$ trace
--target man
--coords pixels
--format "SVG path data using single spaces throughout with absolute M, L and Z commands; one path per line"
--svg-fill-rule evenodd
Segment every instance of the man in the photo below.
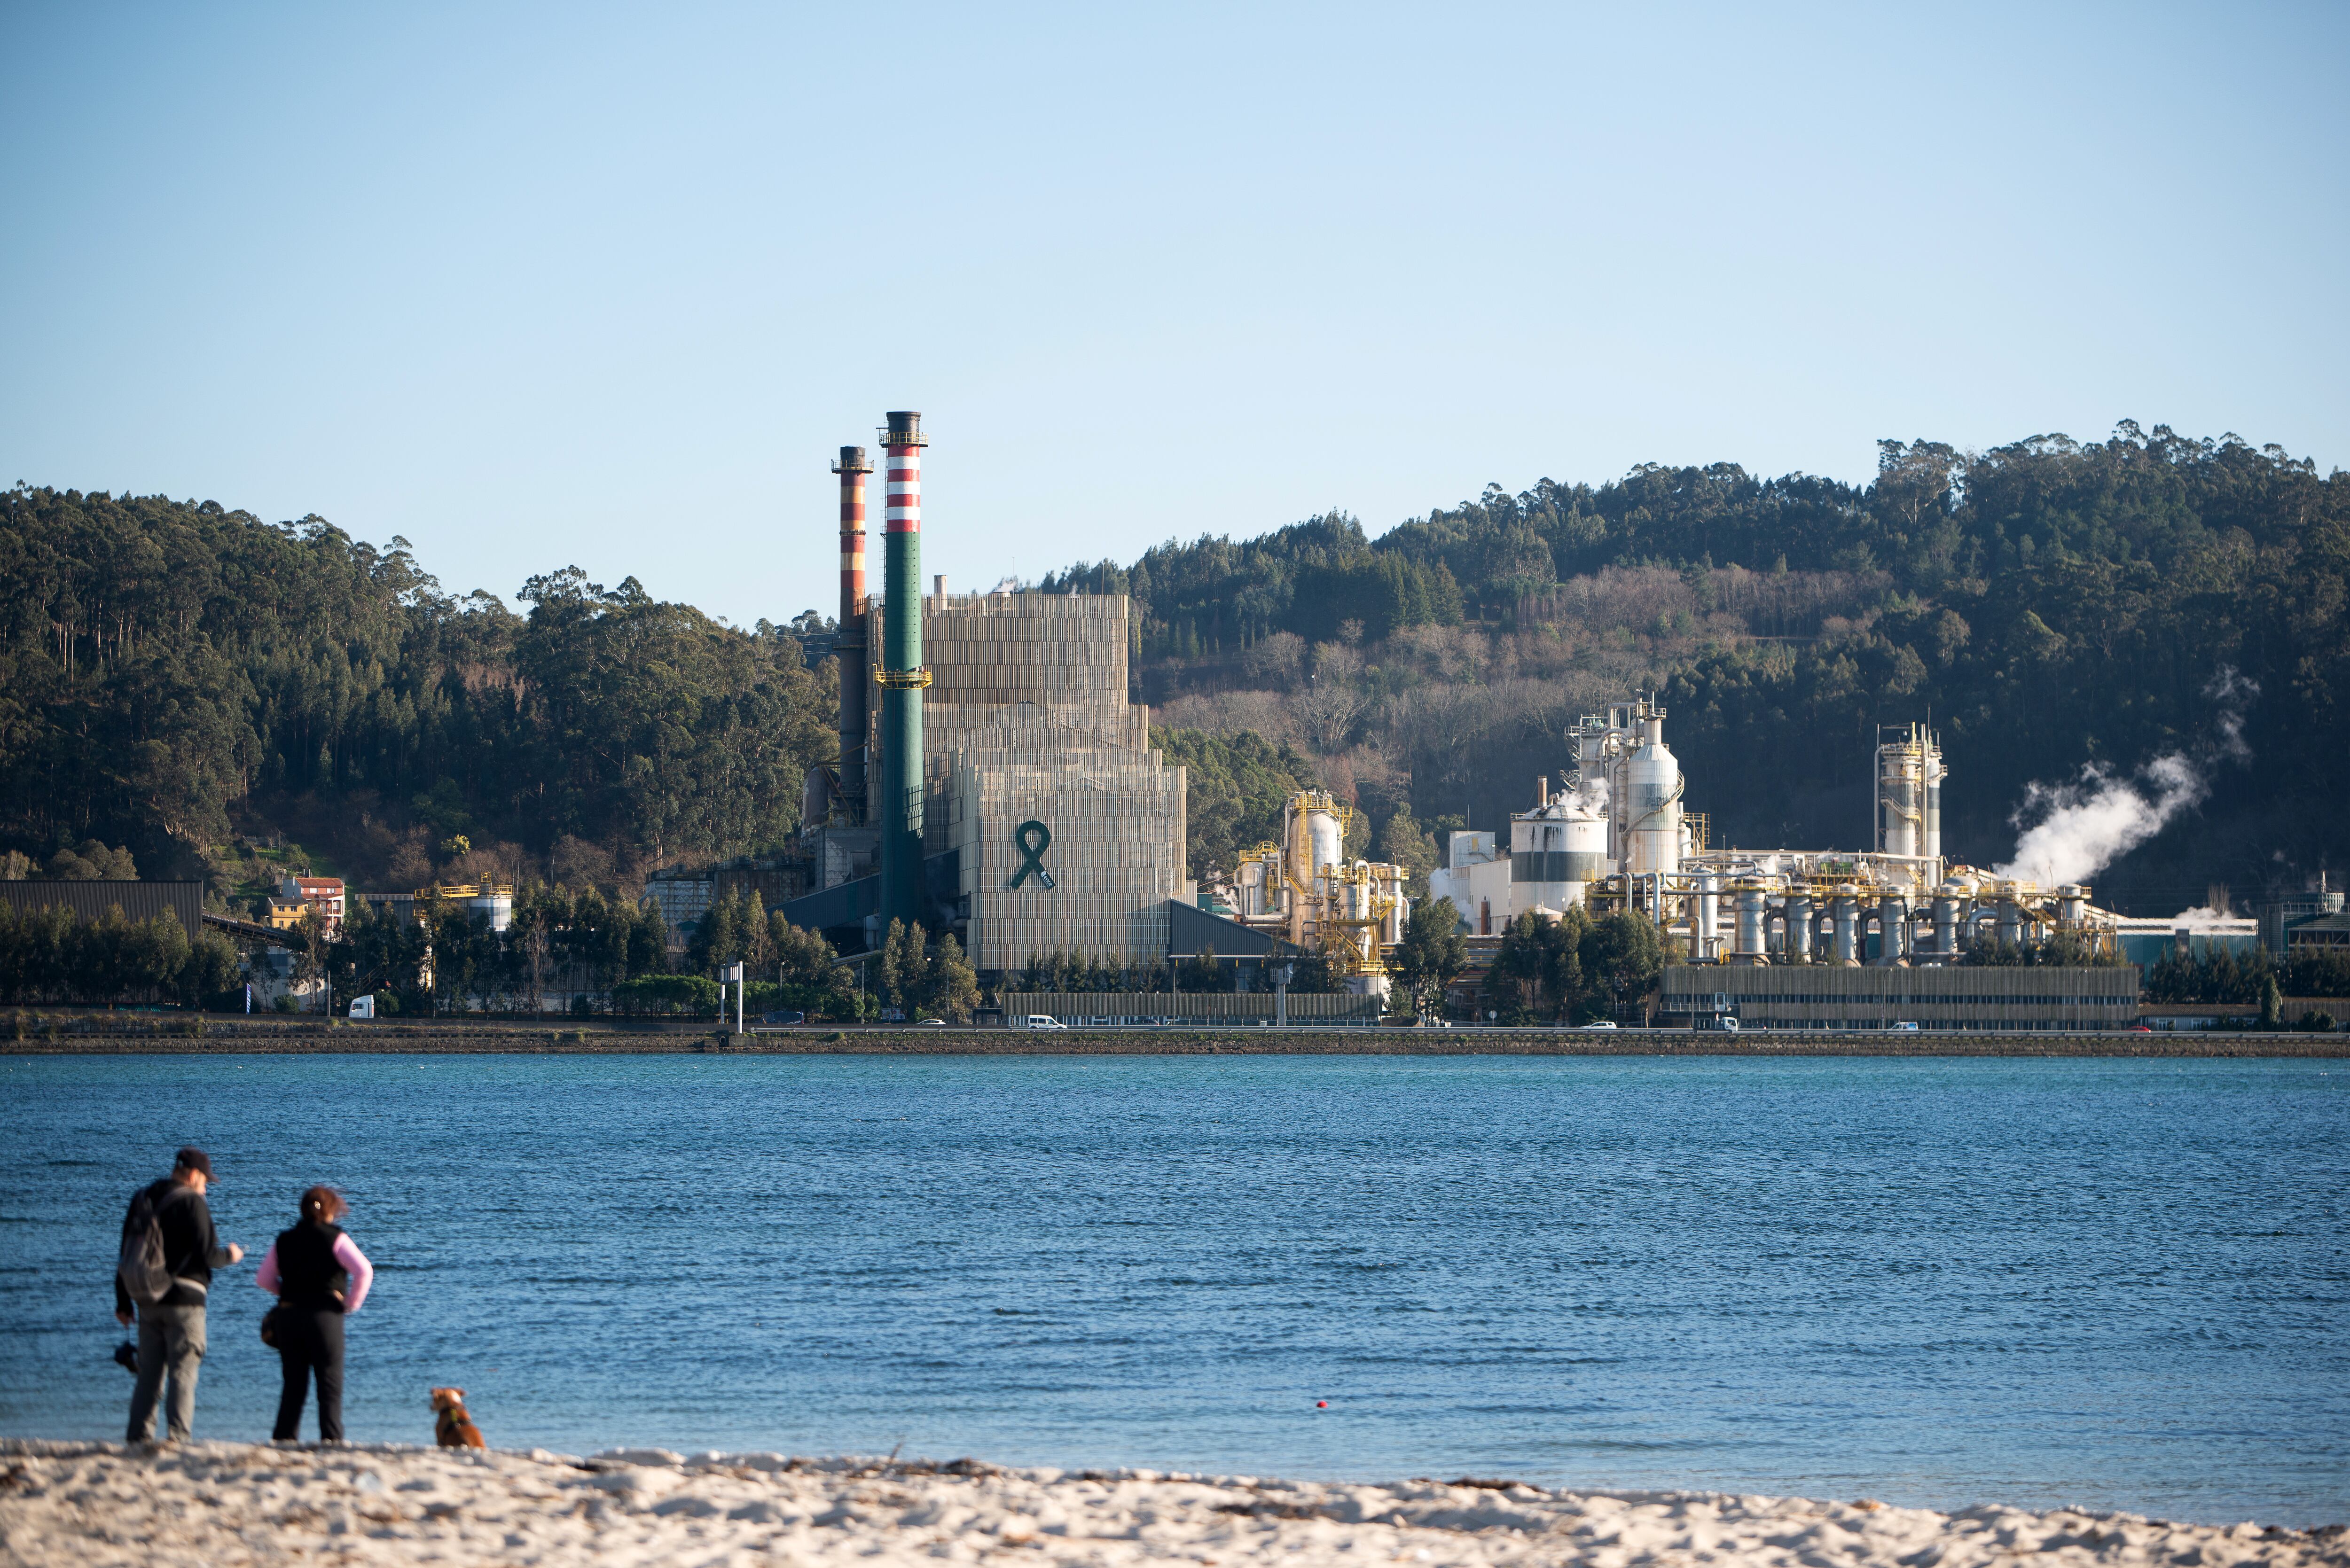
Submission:
M 116 1317 L 126 1327 L 133 1322 L 134 1304 L 138 1327 L 137 1379 L 130 1407 L 127 1439 L 134 1444 L 153 1441 L 158 1400 L 169 1375 L 168 1439 L 176 1443 L 190 1438 L 200 1363 L 206 1350 L 205 1306 L 213 1269 L 235 1263 L 244 1255 L 240 1245 L 220 1245 L 204 1196 L 213 1173 L 205 1152 L 192 1147 L 179 1150 L 172 1175 L 135 1194 L 124 1224 L 126 1239 L 142 1199 L 151 1205 L 171 1285 L 160 1302 L 135 1303 L 119 1271 L 115 1279 Z

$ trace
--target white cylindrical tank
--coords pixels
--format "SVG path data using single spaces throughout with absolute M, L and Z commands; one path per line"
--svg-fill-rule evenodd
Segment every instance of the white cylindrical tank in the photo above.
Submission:
M 1680 802 L 1681 776 L 1677 760 L 1659 737 L 1647 742 L 1633 754 L 1628 770 L 1629 800 L 1627 805 L 1628 869 L 1637 874 L 1672 873 L 1679 871 L 1682 839 Z M 1643 731 L 1654 736 L 1662 729 L 1658 720 L 1646 721 Z
M 1692 921 L 1690 954 L 1693 961 L 1701 961 L 1718 956 L 1721 881 L 1718 874 L 1709 871 L 1702 877 Z
M 1265 868 L 1262 861 L 1252 858 L 1242 860 L 1239 867 L 1237 890 L 1243 917 L 1261 917 L 1267 913 L 1264 885 Z
M 1917 856 L 1921 815 L 1916 797 L 1918 793 L 1917 761 L 1908 746 L 1887 746 L 1879 749 L 1878 800 L 1881 821 L 1879 845 L 1881 853 L 1900 857 Z
M 2059 902 L 2059 919 L 2067 924 L 2076 924 L 2082 920 L 2090 889 L 2085 886 L 2077 884 L 2066 884 L 2058 887 L 2055 890 Z
M 1577 887 L 1576 901 L 1581 902 L 1582 890 L 1607 874 L 1607 826 L 1605 820 L 1588 810 L 1577 806 L 1570 809 L 1563 823 L 1565 860 L 1564 880 Z
M 1344 830 L 1338 814 L 1325 799 L 1306 810 L 1305 822 L 1309 837 L 1312 872 L 1318 873 L 1339 865 L 1343 857 Z
M 1924 834 L 1919 854 L 1939 858 L 1941 855 L 1941 804 L 1942 785 L 1945 771 L 1939 746 L 1929 742 L 1927 747 L 1924 784 Z
M 1798 889 L 1790 891 L 1785 902 L 1786 951 L 1793 961 L 1809 962 L 1814 953 L 1816 916 L 1813 900 L 1807 891 Z

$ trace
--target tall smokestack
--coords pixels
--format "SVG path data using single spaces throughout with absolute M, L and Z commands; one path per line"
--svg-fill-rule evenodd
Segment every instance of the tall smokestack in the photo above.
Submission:
M 847 824 L 863 825 L 868 815 L 868 767 L 869 753 L 868 629 L 865 602 L 866 478 L 873 467 L 861 446 L 842 446 L 831 471 L 840 477 L 840 603 L 835 648 L 839 681 L 838 725 L 840 788 Z
M 881 919 L 913 923 L 925 918 L 922 848 L 924 813 L 923 691 L 931 678 L 922 664 L 922 598 L 920 591 L 920 453 L 927 441 L 920 430 L 918 411 L 890 411 L 885 436 L 885 644 L 880 670 L 884 757 L 881 797 L 874 817 L 879 827 Z

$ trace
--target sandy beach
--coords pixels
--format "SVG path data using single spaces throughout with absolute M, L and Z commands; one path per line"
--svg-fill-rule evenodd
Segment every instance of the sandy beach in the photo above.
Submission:
M 2350 1563 L 2350 1537 L 2338 1525 L 2314 1532 L 2168 1523 L 2124 1514 L 1980 1507 L 1952 1515 L 1880 1504 L 1690 1492 L 1566 1492 L 1481 1478 L 1361 1485 L 1118 1471 L 1011 1470 L 964 1459 L 943 1465 L 629 1449 L 578 1459 L 541 1450 L 472 1452 L 367 1445 L 322 1449 L 203 1442 L 151 1452 L 116 1444 L 0 1440 L 0 1560 L 13 1564 L 517 1563 L 971 1563 L 1110 1565 L 1167 1561 L 1224 1568 L 1239 1563 L 1585 1564 L 1596 1568 L 1688 1563 L 1775 1568 L 1971 1568 L 2029 1556 L 2080 1564 L 2312 1564 Z

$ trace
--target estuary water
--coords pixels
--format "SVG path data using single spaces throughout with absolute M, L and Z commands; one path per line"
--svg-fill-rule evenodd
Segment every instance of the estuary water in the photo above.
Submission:
M 120 1437 L 130 1379 L 111 1363 L 110 1272 L 124 1202 L 186 1140 L 212 1152 L 220 1231 L 253 1254 L 216 1280 L 196 1435 L 265 1438 L 278 1386 L 253 1267 L 311 1181 L 348 1193 L 350 1232 L 379 1266 L 375 1293 L 349 1326 L 349 1437 L 430 1442 L 429 1386 L 459 1384 L 494 1446 L 734 1448 L 1371 1480 L 1481 1475 L 1599 1488 L 1691 1487 L 1961 1507 L 1985 1501 L 2303 1525 L 2350 1519 L 2350 1064 L 2291 1061 L 1329 1058 L 395 1057 L 226 1055 L 0 1060 L 0 1434 Z

